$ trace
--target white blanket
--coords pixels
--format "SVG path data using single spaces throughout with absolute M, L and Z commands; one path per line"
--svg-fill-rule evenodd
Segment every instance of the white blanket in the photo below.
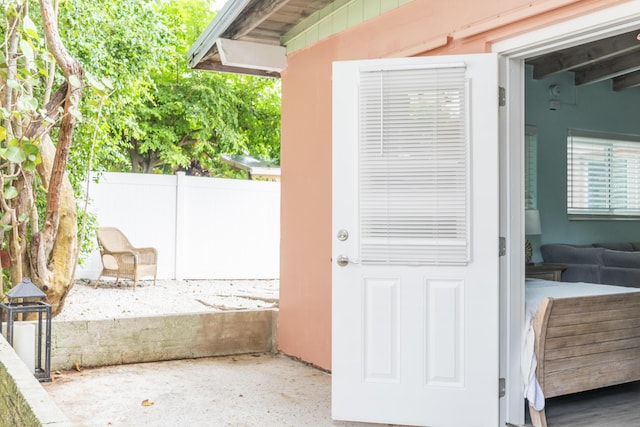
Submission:
M 540 302 L 547 296 L 555 299 L 582 296 L 611 294 L 640 292 L 640 288 L 584 283 L 576 283 L 549 281 L 538 279 L 526 279 L 525 288 L 525 328 L 523 336 L 523 347 L 521 363 L 521 367 L 525 385 L 525 396 L 536 410 L 542 410 L 544 406 L 544 397 L 535 374 L 537 363 L 534 347 L 535 335 L 533 327 L 533 321 Z

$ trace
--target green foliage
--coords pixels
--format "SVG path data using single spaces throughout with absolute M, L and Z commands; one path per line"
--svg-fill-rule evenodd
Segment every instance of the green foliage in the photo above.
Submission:
M 123 137 L 140 135 L 140 130 L 136 112 L 151 95 L 154 83 L 150 76 L 160 71 L 162 66 L 169 64 L 174 56 L 175 37 L 162 23 L 162 18 L 155 1 L 119 0 L 109 0 L 97 2 L 92 0 L 76 0 L 62 3 L 60 12 L 61 30 L 73 55 L 77 57 L 85 70 L 91 74 L 108 79 L 112 86 L 109 97 L 102 107 L 102 120 L 90 126 L 77 129 L 76 147 L 81 146 L 79 151 L 74 151 L 71 164 L 85 166 L 92 151 L 95 157 L 94 164 L 97 169 L 127 170 L 129 163 L 127 147 L 123 142 Z M 82 107 L 83 115 L 96 117 L 99 105 L 95 98 L 88 98 Z M 90 143 L 94 131 L 97 137 L 97 144 Z
M 220 153 L 247 154 L 279 162 L 280 142 L 280 89 L 279 80 L 190 70 L 186 60 L 188 49 L 210 21 L 213 15 L 207 13 L 207 2 L 203 0 L 174 0 L 160 2 L 160 12 L 165 26 L 173 35 L 175 42 L 173 56 L 149 76 L 153 79 L 153 84 L 141 106 L 136 108 L 134 121 L 137 132 L 120 132 L 121 146 L 128 148 L 133 171 L 172 173 L 177 169 L 185 168 L 195 161 L 214 175 L 221 176 L 247 176 L 242 173 L 230 172 L 229 168 L 221 164 L 219 157 Z
M 241 76 L 199 72 L 184 77 L 177 81 L 169 81 L 159 84 L 154 98 L 139 110 L 140 125 L 143 133 L 134 145 L 140 154 L 157 153 L 160 162 L 168 172 L 188 165 L 190 161 L 197 160 L 204 168 L 222 173 L 218 157 L 220 153 L 239 153 L 279 160 L 279 90 L 264 91 L 263 88 L 273 89 L 278 81 Z
M 280 140 L 280 80 L 191 70 L 187 63 L 187 51 L 214 16 L 207 0 L 106 0 L 98 2 L 91 0 L 63 1 L 60 11 L 61 30 L 73 55 L 79 59 L 88 76 L 100 76 L 109 80 L 113 87 L 101 110 L 102 120 L 96 121 L 99 103 L 94 95 L 88 95 L 80 108 L 86 123 L 76 129 L 74 148 L 70 160 L 70 170 L 79 172 L 72 180 L 77 186 L 84 178 L 90 156 L 94 156 L 93 169 L 98 170 L 173 173 L 195 161 L 216 176 L 243 177 L 247 175 L 231 170 L 219 161 L 220 153 L 249 154 L 279 162 Z M 90 142 L 95 132 L 97 144 Z
M 20 2 L 5 0 L 1 0 L 0 4 L 3 8 L 4 18 L 0 25 L 3 34 L 2 43 L 2 53 L 0 53 L 0 94 L 12 93 L 13 102 L 8 103 L 2 102 L 0 109 L 0 115 L 3 121 L 0 127 L 0 173 L 4 178 L 3 196 L 6 201 L 17 197 L 17 191 L 10 185 L 20 168 L 32 172 L 41 160 L 37 140 L 23 136 L 19 129 L 26 123 L 38 120 L 38 115 L 43 107 L 39 101 L 38 96 L 42 91 L 43 75 L 46 75 L 46 65 L 50 59 L 44 45 L 44 38 L 40 36 L 32 19 L 25 11 L 24 7 L 20 8 Z M 15 58 L 15 63 L 10 64 L 6 59 L 10 49 L 10 40 L 7 36 L 10 24 L 16 26 L 17 43 L 18 47 Z M 15 68 L 13 73 L 9 72 L 12 64 Z

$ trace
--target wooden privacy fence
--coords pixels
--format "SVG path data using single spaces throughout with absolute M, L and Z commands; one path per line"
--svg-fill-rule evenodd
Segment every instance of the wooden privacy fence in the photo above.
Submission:
M 154 246 L 158 251 L 158 279 L 277 279 L 279 274 L 280 210 L 280 182 L 237 180 L 186 176 L 182 171 L 174 175 L 161 175 L 122 173 L 104 173 L 98 183 L 92 182 L 89 191 L 90 211 L 96 215 L 99 227 L 117 227 L 125 233 L 134 246 Z M 76 278 L 95 279 L 101 270 L 98 248 L 77 268 Z

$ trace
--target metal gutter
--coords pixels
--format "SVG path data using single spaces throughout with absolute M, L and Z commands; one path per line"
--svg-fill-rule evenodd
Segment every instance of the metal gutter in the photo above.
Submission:
M 222 35 L 244 10 L 252 0 L 229 0 L 217 14 L 210 24 L 206 28 L 188 51 L 188 60 L 190 68 L 195 68 L 203 58 L 214 46 L 218 38 Z

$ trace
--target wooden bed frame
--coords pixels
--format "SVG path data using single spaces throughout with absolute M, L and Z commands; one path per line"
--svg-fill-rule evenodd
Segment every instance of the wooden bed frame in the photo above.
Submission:
M 537 359 L 536 376 L 546 398 L 557 396 L 640 380 L 640 293 L 630 293 L 561 298 L 544 298 L 538 307 L 533 325 L 535 333 L 535 352 Z M 547 427 L 545 411 L 536 411 L 530 403 L 529 408 L 532 422 L 535 427 Z

